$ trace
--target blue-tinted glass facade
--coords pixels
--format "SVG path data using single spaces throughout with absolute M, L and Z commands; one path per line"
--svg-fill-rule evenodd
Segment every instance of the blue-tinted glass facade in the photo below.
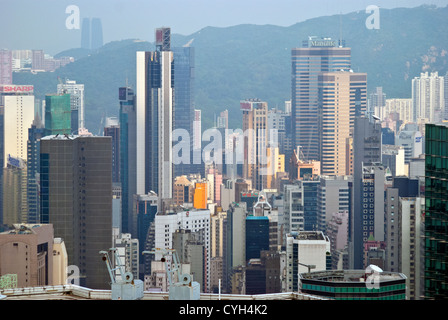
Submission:
M 39 194 L 39 180 L 38 175 L 40 171 L 40 140 L 44 135 L 45 128 L 41 124 L 37 126 L 34 123 L 31 128 L 28 130 L 29 134 L 27 145 L 27 184 L 28 216 L 28 223 L 39 223 L 39 207 L 40 203 Z
M 264 216 L 248 216 L 246 219 L 246 261 L 253 259 L 260 259 L 260 252 L 263 250 L 269 250 L 269 218 Z
M 120 111 L 119 109 L 120 132 L 120 162 L 120 179 L 122 190 L 122 224 L 122 233 L 133 233 L 131 221 L 129 218 L 132 214 L 132 203 L 133 195 L 135 192 L 135 166 L 136 152 L 135 148 L 136 144 L 135 137 L 136 137 L 135 128 L 136 115 L 135 110 L 135 98 L 133 90 L 123 86 L 119 91 Z

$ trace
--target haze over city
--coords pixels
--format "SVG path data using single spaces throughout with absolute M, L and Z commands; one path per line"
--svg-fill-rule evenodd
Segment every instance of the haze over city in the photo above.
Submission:
M 195 0 L 0 1 L 0 231 L 0 300 L 177 300 L 197 303 L 169 305 L 167 315 L 268 315 L 273 318 L 286 309 L 260 301 L 269 300 L 297 301 L 359 300 L 448 300 L 448 0 L 377 1 Z M 204 300 L 227 303 L 204 306 Z M 236 300 L 251 300 L 249 304 L 237 304 Z
M 0 39 L 0 48 L 18 49 L 42 49 L 53 55 L 61 51 L 80 47 L 81 30 L 68 30 L 65 23 L 68 16 L 65 9 L 71 5 L 76 5 L 80 11 L 80 18 L 97 17 L 102 20 L 104 35 L 104 43 L 126 39 L 140 39 L 146 41 L 154 41 L 153 29 L 160 26 L 170 26 L 174 34 L 190 35 L 208 26 L 215 27 L 227 27 L 242 24 L 289 26 L 308 19 L 324 16 L 342 14 L 365 10 L 370 4 L 387 9 L 403 7 L 410 8 L 425 4 L 444 6 L 448 4 L 447 0 L 379 0 L 375 1 L 365 0 L 348 0 L 344 1 L 322 0 L 313 1 L 291 0 L 174 0 L 161 1 L 147 0 L 97 0 L 93 1 L 83 0 L 72 1 L 28 0 L 8 1 L 2 0 L 2 10 L 0 14 L 0 29 L 9 31 L 3 33 Z

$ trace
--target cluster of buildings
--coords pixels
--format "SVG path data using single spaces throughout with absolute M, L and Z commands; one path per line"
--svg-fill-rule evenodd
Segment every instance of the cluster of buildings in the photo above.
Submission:
M 53 72 L 59 68 L 63 67 L 68 64 L 74 62 L 74 58 L 68 56 L 56 58 L 46 53 L 42 50 L 14 50 L 2 49 L 0 52 L 0 77 L 2 84 L 13 84 L 12 75 L 13 72 L 30 72 L 34 73 L 41 72 Z
M 136 53 L 136 89 L 125 86 L 118 89 L 118 117 L 107 119 L 103 136 L 92 135 L 84 127 L 83 87 L 72 80 L 61 83 L 56 94 L 48 94 L 42 107 L 34 101 L 32 86 L 3 85 L 0 89 L 2 188 L 1 222 L 5 230 L 0 235 L 0 276 L 16 274 L 18 286 L 61 285 L 69 280 L 91 289 L 110 289 L 110 276 L 98 252 L 116 247 L 127 270 L 144 282 L 145 292 L 167 292 L 171 283 L 164 257 L 159 253 L 141 254 L 155 249 L 175 249 L 184 273 L 190 274 L 203 293 L 254 294 L 300 292 L 331 299 L 438 299 L 447 297 L 446 263 L 448 112 L 444 96 L 447 92 L 448 77 L 433 81 L 444 85 L 430 85 L 437 74 L 423 74 L 413 80 L 413 98 L 409 101 L 388 100 L 380 87 L 369 96 L 367 92 L 367 74 L 352 71 L 351 50 L 341 41 L 311 37 L 299 48 L 292 49 L 292 93 L 283 110 L 269 109 L 267 102 L 254 98 L 240 101 L 243 128 L 234 131 L 229 126 L 227 109 L 218 116 L 214 129 L 202 130 L 200 111 L 193 106 L 194 48 L 189 46 L 171 48 L 170 28 L 158 28 L 156 32 L 156 51 Z M 76 277 L 67 277 L 64 269 L 77 269 Z

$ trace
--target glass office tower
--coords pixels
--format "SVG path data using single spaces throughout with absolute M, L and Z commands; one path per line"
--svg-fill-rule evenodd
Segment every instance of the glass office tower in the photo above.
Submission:
M 448 259 L 448 129 L 447 125 L 426 124 L 425 171 L 425 299 L 446 299 L 448 296 L 448 269 L 447 265 Z
M 293 48 L 291 54 L 292 60 L 291 87 L 292 85 L 291 110 L 291 120 L 293 140 L 293 149 L 301 145 L 305 160 L 319 160 L 319 140 L 318 117 L 318 75 L 322 72 L 349 71 L 351 67 L 351 49 L 344 47 L 335 40 L 328 38 L 319 39 L 315 37 L 309 37 L 308 41 L 303 41 L 303 48 Z

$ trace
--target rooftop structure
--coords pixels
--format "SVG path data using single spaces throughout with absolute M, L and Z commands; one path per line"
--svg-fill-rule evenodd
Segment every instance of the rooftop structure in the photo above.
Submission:
M 315 295 L 337 300 L 405 300 L 406 296 L 406 277 L 403 273 L 385 272 L 374 266 L 370 266 L 365 270 L 338 270 L 303 273 L 299 274 L 300 281 L 301 285 L 300 289 L 302 293 Z
M 111 300 L 111 290 L 95 290 L 75 285 L 60 285 L 58 286 L 51 286 L 35 287 L 8 289 L 0 290 L 0 299 L 7 300 Z M 256 295 L 217 294 L 203 293 L 200 294 L 200 300 L 206 301 L 221 300 L 329 300 L 324 298 L 307 294 L 303 294 L 295 292 L 289 292 L 285 293 L 264 294 Z M 169 292 L 153 292 L 145 291 L 142 300 L 168 300 Z

